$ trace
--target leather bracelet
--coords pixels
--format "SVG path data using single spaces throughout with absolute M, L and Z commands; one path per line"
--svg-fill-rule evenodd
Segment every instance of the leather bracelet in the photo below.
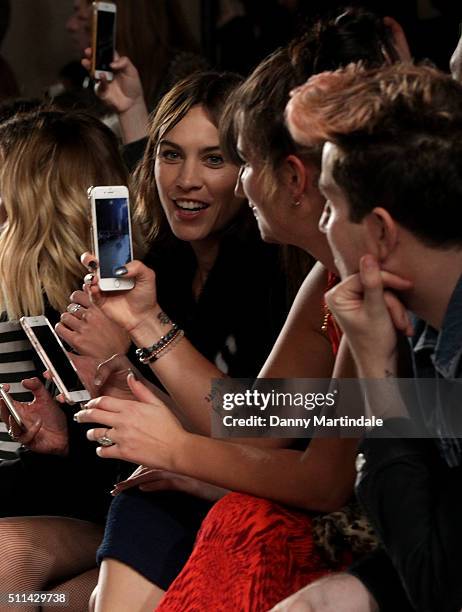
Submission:
M 179 329 L 178 324 L 173 324 L 170 330 L 155 343 L 150 347 L 144 347 L 136 350 L 136 354 L 140 362 L 144 364 L 157 360 L 159 354 L 176 338 L 180 335 L 180 336 L 184 335 L 183 330 Z

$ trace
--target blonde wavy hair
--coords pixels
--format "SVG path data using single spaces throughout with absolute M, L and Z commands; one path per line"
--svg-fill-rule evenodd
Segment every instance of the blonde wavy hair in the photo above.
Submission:
M 90 247 L 90 220 L 87 193 L 88 186 L 127 184 L 127 172 L 119 153 L 116 138 L 109 129 L 96 119 L 82 114 L 72 114 L 51 110 L 42 110 L 35 113 L 18 116 L 0 126 L 0 193 L 8 220 L 0 236 L 0 311 L 6 311 L 9 319 L 43 314 L 47 305 L 58 311 L 63 311 L 67 304 L 70 293 L 80 286 L 83 270 L 78 257 Z

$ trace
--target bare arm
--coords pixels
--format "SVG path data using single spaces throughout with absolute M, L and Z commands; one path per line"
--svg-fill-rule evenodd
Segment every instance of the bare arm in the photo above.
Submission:
M 183 469 L 187 469 L 188 457 L 200 456 L 200 461 L 190 461 L 188 475 L 204 479 L 213 484 L 263 497 L 304 509 L 328 512 L 337 510 L 345 504 L 352 495 L 356 474 L 355 465 L 358 443 L 358 439 L 322 438 L 314 438 L 305 452 L 276 448 L 258 449 L 190 435 L 185 453 L 177 455 Z M 333 378 L 349 378 L 356 377 L 356 369 L 346 341 L 342 339 L 333 374 Z
M 118 432 L 115 446 L 98 451 L 101 457 L 115 457 L 182 474 L 214 485 L 271 499 L 278 502 L 310 510 L 331 511 L 338 509 L 348 500 L 352 492 L 355 473 L 354 464 L 357 442 L 349 439 L 314 439 L 305 452 L 276 448 L 260 448 L 218 440 L 185 432 L 167 408 L 161 404 L 139 383 L 131 381 L 132 390 L 139 401 L 127 403 L 109 398 L 100 398 L 94 402 L 90 410 L 81 412 L 81 421 L 103 423 Z M 344 345 L 339 353 L 337 373 L 344 376 L 351 376 L 351 359 Z M 102 430 L 96 429 L 89 433 L 90 439 L 97 440 Z
M 308 276 L 298 294 L 291 309 L 286 322 L 271 352 L 258 377 L 275 378 L 293 378 L 298 377 L 321 378 L 330 378 L 334 361 L 332 350 L 329 341 L 321 331 L 323 316 L 323 296 L 326 285 L 326 272 L 322 266 L 317 265 Z M 224 377 L 223 373 L 197 351 L 189 341 L 184 339 L 167 354 L 160 359 L 151 363 L 151 368 L 168 391 L 175 402 L 197 427 L 199 431 L 209 435 L 211 403 L 210 399 L 211 383 L 213 379 Z M 164 321 L 159 307 L 157 315 L 149 317 L 143 326 L 138 328 L 132 336 L 138 346 L 152 344 L 169 329 L 170 324 Z M 266 440 L 263 445 L 282 444 L 272 440 Z

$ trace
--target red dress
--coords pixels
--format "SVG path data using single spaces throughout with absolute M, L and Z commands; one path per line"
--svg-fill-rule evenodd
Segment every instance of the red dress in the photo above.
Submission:
M 172 584 L 156 610 L 158 612 L 265 612 L 285 598 L 329 572 L 342 570 L 351 562 L 352 556 L 347 550 L 337 564 L 329 563 L 314 544 L 312 533 L 312 517 L 307 513 L 283 506 L 272 501 L 241 493 L 230 493 L 215 504 L 206 517 L 198 534 L 195 546 L 191 556 L 180 574 Z M 326 306 L 323 327 L 331 342 L 334 353 L 338 350 L 341 333 Z M 329 274 L 328 290 L 338 281 L 338 277 Z

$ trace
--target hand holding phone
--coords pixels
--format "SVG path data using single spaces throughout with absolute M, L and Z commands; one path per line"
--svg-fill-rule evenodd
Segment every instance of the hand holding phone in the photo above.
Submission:
M 13 406 L 20 415 L 23 424 L 21 428 L 13 415 L 14 423 L 9 417 L 11 408 L 6 408 L 6 404 L 0 403 L 0 409 L 1 415 L 5 422 L 10 421 L 13 434 L 20 442 L 33 452 L 47 454 L 67 455 L 69 448 L 69 439 L 67 427 L 67 420 L 64 412 L 53 399 L 42 383 L 38 378 L 32 378 L 21 381 L 25 388 L 33 393 L 34 398 L 33 402 L 12 402 Z M 4 387 L 1 397 L 5 399 L 4 392 L 10 400 L 9 394 Z
M 46 369 L 50 371 L 56 385 L 67 403 L 72 404 L 78 402 L 87 401 L 90 399 L 90 395 L 81 381 L 75 368 L 72 362 L 69 358 L 59 338 L 48 320 L 45 316 L 38 316 L 34 317 L 21 317 L 20 323 L 34 348 Z
M 92 58 L 91 73 L 94 79 L 99 79 L 104 78 L 108 81 L 113 80 L 113 73 L 111 69 L 111 64 L 114 60 L 115 44 L 116 22 L 116 5 L 111 2 L 93 2 L 92 40 Z
M 89 195 L 91 200 L 92 222 L 92 237 L 95 255 L 99 262 L 98 277 L 98 286 L 103 291 L 117 291 L 133 289 L 135 280 L 123 278 L 119 272 L 128 263 L 132 261 L 133 257 L 132 240 L 128 189 L 124 186 L 99 186 L 90 188 Z
M 16 424 L 21 431 L 26 431 L 26 427 L 24 423 L 14 405 L 14 401 L 8 392 L 5 388 L 3 384 L 0 384 L 0 396 L 4 403 L 9 413 L 14 420 Z

